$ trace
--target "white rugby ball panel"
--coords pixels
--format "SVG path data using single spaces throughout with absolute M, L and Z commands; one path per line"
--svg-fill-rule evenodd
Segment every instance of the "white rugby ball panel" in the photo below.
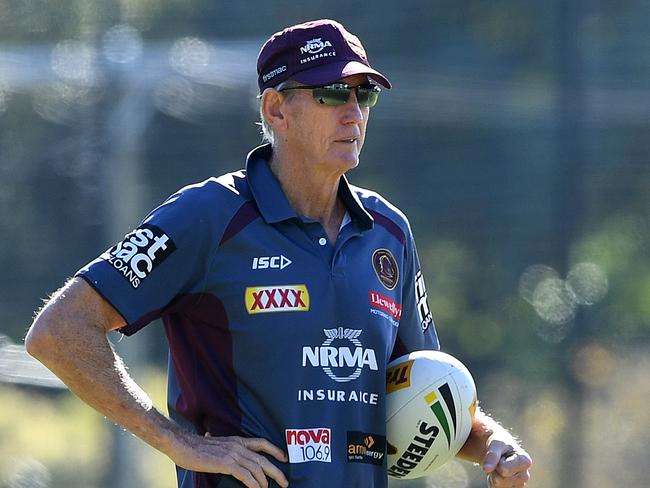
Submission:
M 439 351 L 417 351 L 397 359 L 389 364 L 387 372 L 387 417 L 388 473 L 391 477 L 407 479 L 425 476 L 453 458 L 464 444 L 470 432 L 476 401 L 476 389 L 472 376 L 464 365 L 454 357 Z

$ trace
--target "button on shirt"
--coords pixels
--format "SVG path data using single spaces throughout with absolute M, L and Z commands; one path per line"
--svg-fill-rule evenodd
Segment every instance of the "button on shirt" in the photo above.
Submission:
M 198 434 L 264 437 L 288 453 L 290 463 L 273 462 L 284 472 L 293 488 L 319 487 L 326 478 L 330 487 L 381 488 L 387 487 L 385 431 L 385 374 L 388 361 L 414 350 L 438 348 L 412 234 L 405 216 L 378 194 L 351 185 L 342 176 L 338 193 L 348 212 L 335 243 L 328 242 L 322 224 L 298 215 L 290 206 L 268 164 L 272 147 L 264 144 L 247 155 L 246 169 L 185 187 L 149 214 L 138 228 L 78 272 L 126 319 L 122 332 L 129 336 L 160 317 L 169 343 L 168 402 L 170 416 Z M 195 473 L 178 468 L 179 487 L 238 487 L 243 485 L 230 476 Z M 349 448 L 366 435 L 374 436 L 377 454 L 351 455 Z

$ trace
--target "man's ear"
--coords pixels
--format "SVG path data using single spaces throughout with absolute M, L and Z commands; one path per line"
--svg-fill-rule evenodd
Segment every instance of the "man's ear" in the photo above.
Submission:
M 286 118 L 284 112 L 286 98 L 278 91 L 273 88 L 268 88 L 263 91 L 261 102 L 261 109 L 265 119 L 272 129 L 276 132 L 286 127 Z

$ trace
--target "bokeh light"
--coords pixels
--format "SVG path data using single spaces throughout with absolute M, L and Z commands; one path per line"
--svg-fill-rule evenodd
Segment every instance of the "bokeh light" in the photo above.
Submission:
M 533 306 L 538 315 L 545 321 L 555 324 L 562 324 L 568 322 L 575 316 L 577 305 L 574 293 L 566 286 L 565 281 L 558 278 L 548 278 L 541 281 L 536 287 L 533 294 Z
M 557 436 L 561 434 L 565 426 L 566 420 L 566 415 L 563 407 L 556 395 L 549 391 L 541 393 L 530 401 L 524 412 L 524 420 L 531 430 L 534 438 L 549 444 L 553 442 Z
M 74 119 L 74 110 L 77 104 L 76 101 L 79 94 L 79 90 L 64 82 L 55 82 L 40 87 L 35 90 L 33 94 L 32 103 L 34 111 L 44 119 L 51 122 L 59 124 L 64 124 L 70 122 Z
M 594 343 L 585 345 L 581 347 L 574 352 L 571 362 L 571 368 L 574 376 L 577 380 L 586 385 L 591 387 L 595 387 L 607 385 L 610 381 L 616 366 L 616 362 L 614 354 L 607 348 L 603 345 Z
M 522 274 L 519 281 L 519 293 L 521 297 L 531 304 L 533 303 L 533 296 L 538 285 L 543 281 L 549 278 L 559 278 L 559 275 L 557 271 L 550 267 L 542 264 L 535 264 L 526 268 Z
M 63 80 L 77 85 L 88 86 L 92 86 L 98 83 L 99 73 L 97 62 L 97 52 L 93 47 L 84 42 L 72 40 L 65 40 L 57 43 L 53 49 L 50 58 L 52 70 Z
M 51 122 L 59 124 L 71 124 L 79 121 L 79 109 L 91 106 L 99 101 L 104 93 L 102 87 L 79 86 L 61 81 L 57 81 L 41 86 L 34 90 L 32 97 L 32 106 L 35 112 L 43 118 Z
M 573 322 L 556 323 L 540 320 L 535 322 L 533 326 L 536 335 L 545 342 L 551 344 L 557 344 L 563 341 L 567 336 L 573 325 Z
M 170 49 L 169 62 L 171 67 L 180 74 L 191 77 L 198 76 L 204 73 L 212 62 L 214 62 L 215 55 L 214 50 L 211 46 L 204 41 L 195 37 L 186 37 L 176 40 Z
M 547 343 L 559 343 L 565 339 L 569 331 L 573 326 L 572 322 L 580 305 L 592 305 L 603 299 L 606 295 L 609 287 L 607 275 L 599 265 L 591 262 L 582 262 L 575 265 L 570 271 L 566 280 L 562 279 L 556 270 L 543 264 L 535 264 L 526 268 L 520 277 L 518 291 L 521 298 L 530 303 L 541 321 L 533 322 L 533 326 L 537 335 Z
M 103 53 L 105 58 L 111 62 L 121 64 L 129 63 L 140 58 L 142 53 L 143 48 L 142 39 L 139 31 L 135 28 L 127 24 L 118 24 L 109 29 L 105 34 L 103 38 Z
M 600 301 L 606 296 L 608 289 L 608 279 L 606 274 L 600 266 L 594 263 L 584 262 L 574 266 L 569 273 L 566 282 L 567 287 L 573 292 L 576 302 L 582 305 L 592 305 Z
M 188 80 L 182 77 L 171 77 L 160 82 L 154 91 L 154 105 L 163 113 L 172 117 L 184 120 L 191 120 L 191 117 L 194 112 L 194 89 L 192 83 Z

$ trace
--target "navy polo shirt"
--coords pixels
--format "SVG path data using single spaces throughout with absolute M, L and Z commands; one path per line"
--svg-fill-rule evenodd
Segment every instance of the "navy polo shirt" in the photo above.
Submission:
M 292 488 L 327 486 L 386 487 L 385 390 L 386 365 L 391 359 L 414 350 L 439 348 L 411 231 L 405 215 L 376 193 L 353 186 L 342 176 L 338 192 L 349 213 L 335 243 L 329 242 L 321 224 L 294 212 L 268 165 L 272 148 L 266 144 L 249 153 L 245 169 L 181 189 L 147 216 L 138 228 L 78 272 L 125 318 L 124 334 L 130 335 L 160 317 L 169 343 L 168 402 L 169 416 L 199 434 L 263 437 L 289 453 L 290 463 L 273 462 L 285 473 Z M 232 477 L 191 472 L 177 468 L 179 487 L 243 487 Z

